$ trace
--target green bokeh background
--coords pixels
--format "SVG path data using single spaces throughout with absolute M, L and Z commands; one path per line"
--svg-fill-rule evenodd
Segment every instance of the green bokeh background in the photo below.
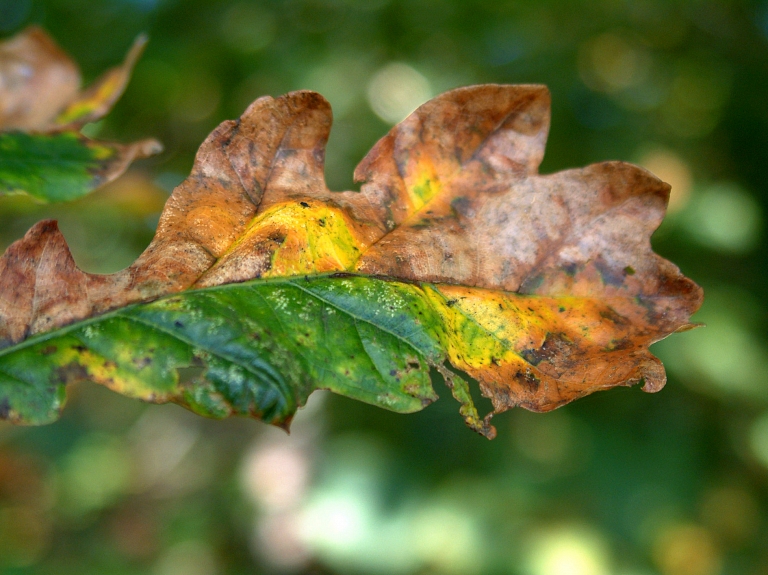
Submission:
M 65 206 L 43 207 L 18 197 L 0 199 L 0 248 L 5 248 L 42 217 L 57 217 L 79 264 L 90 272 L 112 272 L 129 264 L 149 242 L 166 196 L 188 174 L 197 145 L 222 120 L 236 117 L 258 96 L 309 88 L 329 98 L 336 117 L 327 155 L 327 179 L 332 189 L 352 189 L 352 168 L 391 125 L 423 100 L 453 87 L 482 82 L 548 84 L 553 96 L 552 127 L 543 173 L 615 158 L 642 164 L 673 185 L 671 213 L 654 238 L 654 247 L 704 287 L 707 300 L 697 318 L 708 327 L 671 337 L 653 348 L 669 368 L 670 384 L 657 396 L 626 388 L 599 393 L 544 416 L 515 411 L 496 418 L 499 435 L 492 443 L 466 430 L 446 389 L 437 387 L 443 399 L 418 415 L 397 415 L 338 397 L 317 394 L 297 419 L 291 436 L 251 420 L 207 421 L 173 406 L 146 406 L 92 385 L 74 388 L 61 421 L 41 428 L 0 427 L 0 574 L 75 574 L 232 575 L 250 573 L 616 575 L 768 574 L 768 345 L 765 213 L 768 201 L 768 2 L 740 0 L 509 0 L 286 0 L 282 1 L 124 0 L 0 0 L 0 34 L 11 35 L 31 23 L 41 23 L 82 66 L 87 82 L 120 60 L 136 35 L 146 31 L 152 39 L 126 93 L 108 118 L 85 129 L 89 134 L 122 141 L 155 136 L 167 146 L 163 155 L 140 163 L 118 182 L 86 199 Z

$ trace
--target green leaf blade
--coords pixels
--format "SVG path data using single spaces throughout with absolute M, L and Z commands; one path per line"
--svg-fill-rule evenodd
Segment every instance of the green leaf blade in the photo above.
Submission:
M 115 179 L 124 172 L 133 160 L 158 153 L 162 147 L 154 140 L 146 140 L 127 145 L 93 141 L 75 132 L 41 133 L 6 132 L 0 134 L 0 195 L 26 193 L 43 202 L 60 202 L 71 201 L 86 195 L 100 186 Z
M 428 314 L 428 304 L 419 297 L 420 288 L 413 285 L 370 278 L 322 276 L 302 279 L 262 280 L 187 292 L 149 303 L 135 305 L 32 338 L 0 352 L 0 399 L 7 404 L 8 418 L 19 423 L 38 424 L 52 421 L 63 406 L 65 385 L 89 379 L 130 397 L 156 402 L 176 402 L 208 417 L 249 416 L 285 426 L 314 389 L 325 389 L 399 412 L 415 412 L 436 399 L 429 377 L 430 364 L 441 355 L 427 323 L 399 310 L 421 305 Z

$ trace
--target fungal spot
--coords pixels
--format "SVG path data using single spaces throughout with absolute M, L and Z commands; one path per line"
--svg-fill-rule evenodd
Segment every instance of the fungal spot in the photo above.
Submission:
M 56 352 L 57 351 L 57 347 L 53 345 L 50 345 L 46 347 L 40 352 L 44 355 L 50 355 Z
M 603 349 L 606 351 L 618 351 L 623 350 L 630 349 L 635 346 L 628 338 L 624 338 L 619 340 L 611 340 L 608 345 Z
M 184 385 L 195 381 L 201 378 L 205 372 L 205 367 L 197 365 L 192 365 L 192 366 L 176 368 L 179 384 Z
M 138 358 L 133 361 L 133 363 L 138 367 L 136 368 L 142 369 L 152 364 L 153 362 L 152 358 L 150 357 L 144 357 L 142 358 Z
M 609 307 L 604 310 L 600 311 L 600 317 L 609 321 L 617 325 L 626 325 L 630 322 L 626 318 L 617 313 L 616 311 Z
M 557 358 L 567 358 L 570 354 L 570 346 L 572 342 L 564 334 L 554 333 L 547 333 L 547 334 L 541 346 L 537 348 L 530 348 L 524 349 L 519 352 L 520 356 L 533 366 L 539 365 L 543 361 L 550 361 Z
M 535 392 L 538 390 L 540 383 L 540 379 L 534 374 L 530 370 L 526 369 L 525 372 L 521 371 L 516 371 L 515 378 L 530 392 Z
M 567 275 L 573 277 L 576 273 L 578 269 L 578 265 L 575 263 L 568 263 L 563 265 L 562 269 Z M 540 284 L 543 280 L 543 276 L 538 279 Z
M 54 373 L 54 382 L 61 384 L 68 384 L 89 379 L 88 373 L 85 367 L 77 363 L 73 362 L 64 366 L 58 367 Z
M 472 207 L 471 201 L 465 197 L 459 197 L 452 200 L 451 205 L 452 210 L 457 214 L 466 217 L 470 217 L 474 215 L 474 210 L 471 209 Z
M 605 285 L 609 285 L 617 287 L 623 285 L 624 279 L 624 275 L 613 269 L 602 259 L 595 259 L 594 264 L 600 274 L 602 280 Z

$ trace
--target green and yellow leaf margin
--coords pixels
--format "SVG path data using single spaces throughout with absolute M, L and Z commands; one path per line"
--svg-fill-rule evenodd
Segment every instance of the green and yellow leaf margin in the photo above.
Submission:
M 284 427 L 313 390 L 323 389 L 401 413 L 416 412 L 437 399 L 431 383 L 430 370 L 438 370 L 452 387 L 469 426 L 490 438 L 496 430 L 478 415 L 469 393 L 468 382 L 446 366 L 475 376 L 487 369 L 517 370 L 529 386 L 536 386 L 539 379 L 524 346 L 532 328 L 551 329 L 556 316 L 605 316 L 605 307 L 592 300 L 517 295 L 473 288 L 398 281 L 350 274 L 334 274 L 252 281 L 181 293 L 150 303 L 134 305 L 37 336 L 0 351 L 0 416 L 17 423 L 42 424 L 56 420 L 65 402 L 65 385 L 80 381 L 93 381 L 127 396 L 153 402 L 176 402 L 204 416 L 219 418 L 235 415 L 250 416 Z M 514 324 L 503 323 L 481 309 L 485 305 L 503 310 L 503 315 L 518 318 Z M 601 345 L 598 334 L 592 343 Z

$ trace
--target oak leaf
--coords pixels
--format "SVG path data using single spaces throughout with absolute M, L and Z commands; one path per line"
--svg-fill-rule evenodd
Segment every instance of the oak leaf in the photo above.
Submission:
M 651 249 L 650 237 L 664 215 L 670 187 L 642 169 L 619 161 L 547 175 L 538 174 L 549 126 L 549 93 L 544 86 L 479 85 L 446 92 L 423 105 L 379 141 L 354 172 L 361 192 L 329 192 L 323 178 L 324 151 L 331 124 L 330 106 L 319 94 L 305 91 L 257 99 L 239 120 L 224 122 L 202 143 L 189 178 L 176 189 L 164 209 L 154 241 L 130 268 L 106 277 L 79 271 L 54 221 L 41 222 L 0 257 L 0 380 L 0 414 L 15 422 L 38 423 L 55 419 L 64 401 L 65 384 L 90 379 L 125 394 L 156 402 L 173 401 L 208 416 L 249 415 L 284 426 L 314 389 L 327 389 L 401 412 L 418 411 L 436 398 L 429 376 L 432 370 L 444 375 L 470 427 L 492 438 L 491 416 L 515 406 L 544 412 L 600 389 L 642 383 L 644 391 L 658 391 L 667 381 L 661 363 L 647 350 L 650 344 L 690 325 L 690 315 L 701 305 L 702 290 Z M 493 414 L 480 418 L 468 390 L 473 378 L 493 404 Z
M 76 65 L 42 29 L 33 26 L 0 44 L 0 194 L 26 192 L 41 201 L 65 201 L 77 198 L 120 176 L 134 160 L 158 153 L 162 148 L 157 141 L 149 139 L 125 145 L 90 140 L 78 132 L 88 122 L 96 121 L 105 116 L 122 94 L 128 82 L 134 65 L 144 49 L 147 39 L 141 35 L 135 42 L 122 65 L 109 70 L 85 90 L 80 90 L 81 76 Z

